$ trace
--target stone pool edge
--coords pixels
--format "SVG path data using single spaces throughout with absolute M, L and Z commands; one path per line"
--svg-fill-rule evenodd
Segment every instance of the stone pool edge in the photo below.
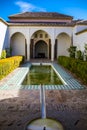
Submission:
M 9 77 L 7 82 L 4 82 L 0 83 L 0 90 L 7 89 L 30 89 L 28 90 L 32 89 L 30 90 L 34 89 L 38 90 L 39 89 L 39 85 L 21 85 L 21 84 L 29 70 L 32 64 L 33 65 L 51 65 L 54 70 L 57 74 L 59 78 L 60 78 L 63 83 L 63 85 L 44 85 L 45 89 L 48 90 L 72 90 L 76 89 L 78 90 L 86 88 L 83 86 L 85 85 L 81 85 L 74 77 L 69 74 L 64 70 L 61 68 L 61 66 L 55 63 L 34 63 L 28 62 L 30 63 L 27 63 L 16 69 L 17 70 L 14 70 L 18 72 L 15 72 L 14 76 L 10 78 Z

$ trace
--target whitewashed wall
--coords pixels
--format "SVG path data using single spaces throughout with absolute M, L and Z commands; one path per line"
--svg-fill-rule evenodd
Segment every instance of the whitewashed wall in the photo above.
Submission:
M 77 25 L 76 28 L 76 32 L 83 31 L 81 30 L 87 29 L 87 25 Z
M 25 55 L 25 39 L 24 35 L 23 35 L 20 33 L 15 33 L 11 38 L 11 43 L 12 51 L 12 55 Z
M 68 50 L 66 50 L 70 47 L 71 43 L 71 39 L 70 36 L 65 33 L 63 33 L 59 34 L 59 36 L 57 38 L 57 42 L 58 40 L 57 45 L 57 57 L 62 55 L 67 56 L 69 56 Z
M 36 27 L 32 26 L 33 27 L 27 26 L 10 26 L 9 29 L 9 42 L 10 44 L 10 39 L 13 34 L 17 32 L 19 32 L 23 34 L 27 42 L 27 49 L 28 47 L 27 53 L 28 61 L 30 58 L 30 52 L 29 48 L 30 46 L 30 40 L 34 33 L 40 30 L 44 31 L 48 34 L 50 39 L 51 39 L 52 50 L 51 51 L 52 55 L 51 59 L 53 60 L 54 56 L 53 54 L 54 52 L 54 46 L 55 40 L 60 34 L 65 33 L 69 36 L 68 40 L 66 36 L 64 41 L 64 39 L 60 39 L 59 37 L 60 46 L 58 47 L 60 47 L 58 51 L 58 55 L 56 56 L 61 55 L 67 55 L 68 57 L 68 52 L 63 50 L 69 48 L 69 47 L 71 43 L 71 39 L 73 35 L 73 45 L 76 46 L 77 46 L 77 48 L 83 51 L 84 49 L 84 44 L 87 43 L 87 32 L 84 32 L 80 34 L 76 35 L 76 32 L 81 31 L 83 29 L 87 28 L 87 26 L 77 25 L 79 26 L 71 27 L 63 27 L 61 26 L 57 27 L 37 26 Z M 66 44 L 64 43 L 65 41 L 66 43 Z
M 46 27 L 40 26 L 36 27 L 30 26 L 10 26 L 9 29 L 9 40 L 11 39 L 11 37 L 14 33 L 19 32 L 23 34 L 24 35 L 27 42 L 27 49 L 28 47 L 27 54 L 28 61 L 30 58 L 30 49 L 29 51 L 30 44 L 30 40 L 34 33 L 40 30 L 44 31 L 48 34 L 50 39 L 51 39 L 51 51 L 52 57 L 51 55 L 51 60 L 54 60 L 54 48 L 55 40 L 60 33 L 65 33 L 70 36 L 71 39 L 72 35 L 73 31 L 72 33 L 73 28 L 71 27 L 61 27 L 63 26 L 55 27 L 50 27 L 44 26 Z M 64 44 L 62 44 L 62 47 L 64 47 Z M 10 41 L 9 41 L 9 47 L 10 45 Z M 65 45 L 66 47 L 67 49 L 67 44 Z M 65 50 L 64 55 L 65 53 L 66 52 L 67 53 Z M 67 55 L 69 54 L 65 54 Z
M 44 31 L 48 34 L 51 39 L 56 39 L 57 36 L 61 33 L 65 32 L 66 33 L 71 37 L 73 32 L 72 33 L 73 29 L 72 27 L 60 27 L 62 26 L 56 27 L 42 27 L 44 26 L 36 27 L 38 26 L 35 27 L 31 26 L 33 27 L 25 26 L 12 26 L 10 27 L 9 28 L 9 37 L 11 37 L 14 33 L 19 32 L 20 32 L 27 38 L 25 39 L 30 38 L 31 38 L 34 33 L 40 30 Z
M 7 26 L 3 20 L 1 18 L 0 21 L 0 56 L 4 45 L 4 43 L 6 36 Z
M 83 30 L 86 29 L 87 29 L 87 25 L 78 25 L 74 27 L 73 30 L 73 45 L 78 47 L 77 48 L 77 49 L 83 51 L 84 51 L 84 46 L 86 42 L 87 45 L 87 31 L 85 31 L 81 33 L 79 33 L 78 32 Z M 76 33 L 78 33 L 78 34 L 76 36 Z
M 78 50 L 84 51 L 84 47 L 86 43 L 87 45 L 87 32 L 82 32 L 84 33 L 81 33 L 75 36 L 78 38 L 76 38 L 77 40 L 76 44 L 74 45 L 76 45 Z

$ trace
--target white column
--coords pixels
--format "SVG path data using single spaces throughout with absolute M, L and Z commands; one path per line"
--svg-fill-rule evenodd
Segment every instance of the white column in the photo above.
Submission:
M 33 43 L 33 58 L 35 58 L 35 44 Z M 33 41 L 34 42 L 34 41 Z
M 51 43 L 51 61 L 54 61 L 54 48 L 55 40 L 52 40 Z
M 28 37 L 27 42 L 27 61 L 31 60 L 30 59 L 30 39 Z
M 47 50 L 46 55 L 47 53 L 47 59 L 49 59 L 49 41 L 46 41 L 47 46 Z

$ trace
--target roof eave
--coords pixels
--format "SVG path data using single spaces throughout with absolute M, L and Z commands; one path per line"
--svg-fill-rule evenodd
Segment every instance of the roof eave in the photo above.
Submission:
M 63 26 L 67 27 L 65 26 L 70 27 L 74 27 L 76 25 L 72 24 L 71 25 L 69 24 L 58 24 L 60 25 L 56 24 L 33 24 L 25 23 L 27 24 L 21 23 L 9 23 L 9 26 L 57 26 L 55 27 Z
M 87 32 L 87 28 L 85 29 L 80 31 L 74 34 L 78 35 L 82 33 Z
M 2 21 L 5 25 L 9 25 L 8 24 L 5 20 L 0 17 L 0 21 Z

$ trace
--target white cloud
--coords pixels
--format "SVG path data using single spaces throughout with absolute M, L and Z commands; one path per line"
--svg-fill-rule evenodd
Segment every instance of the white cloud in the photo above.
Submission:
M 18 1 L 14 3 L 18 6 L 19 6 L 21 12 L 32 11 L 39 11 L 46 12 L 46 9 L 39 7 L 27 2 L 22 1 Z

